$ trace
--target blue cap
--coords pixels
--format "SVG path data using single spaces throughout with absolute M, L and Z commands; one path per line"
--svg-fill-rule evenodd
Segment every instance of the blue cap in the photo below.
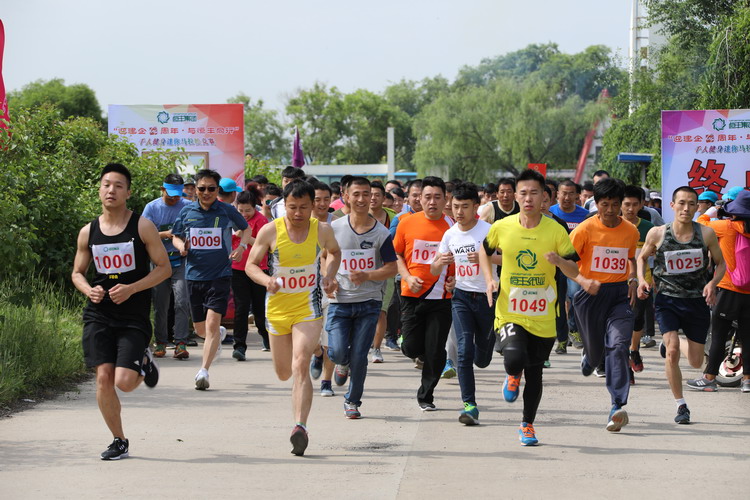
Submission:
M 698 196 L 698 201 L 711 201 L 709 202 L 714 203 L 718 200 L 718 196 L 716 192 L 712 191 L 705 191 Z
M 238 187 L 235 181 L 229 178 L 221 178 L 219 185 L 222 191 L 227 192 L 242 192 L 243 190 L 242 188 Z
M 163 183 L 163 187 L 166 191 L 168 196 L 172 197 L 177 196 L 185 196 L 185 193 L 183 191 L 183 184 L 173 184 Z
M 730 201 L 735 199 L 740 192 L 743 191 L 744 188 L 740 186 L 737 186 L 730 189 L 724 194 L 722 199 Z

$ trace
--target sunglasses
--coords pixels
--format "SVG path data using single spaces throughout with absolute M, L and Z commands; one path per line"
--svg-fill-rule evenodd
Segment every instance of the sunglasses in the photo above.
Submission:
M 201 186 L 196 188 L 200 193 L 204 192 L 207 190 L 210 192 L 214 192 L 219 188 L 216 186 Z

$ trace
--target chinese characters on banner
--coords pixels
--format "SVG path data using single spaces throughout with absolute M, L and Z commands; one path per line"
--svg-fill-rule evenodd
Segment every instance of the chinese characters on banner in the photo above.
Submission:
M 662 111 L 662 194 L 665 200 L 671 199 L 671 195 L 678 187 L 686 185 L 693 187 L 699 194 L 708 190 L 723 194 L 732 187 L 738 186 L 747 187 L 750 183 L 750 110 L 692 110 L 690 111 Z M 673 214 L 666 202 L 663 211 L 665 220 L 669 221 L 673 220 Z
M 208 167 L 219 172 L 222 176 L 232 178 L 239 186 L 244 186 L 244 121 L 242 104 L 219 104 L 215 105 L 109 105 L 108 129 L 110 134 L 123 137 L 136 146 L 140 152 L 160 150 L 183 151 L 189 155 L 208 155 Z

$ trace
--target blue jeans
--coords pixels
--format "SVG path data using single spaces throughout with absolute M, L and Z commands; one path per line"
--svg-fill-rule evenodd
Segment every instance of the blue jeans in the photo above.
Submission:
M 169 338 L 168 327 L 168 321 L 170 301 L 170 295 L 174 294 L 174 337 L 175 343 L 182 342 L 187 342 L 189 331 L 190 309 L 188 290 L 185 278 L 185 259 L 182 259 L 181 265 L 172 269 L 172 276 L 152 288 L 152 297 L 154 309 L 155 328 L 154 333 L 157 342 L 166 344 Z
M 330 303 L 327 316 L 326 327 L 328 334 L 328 356 L 335 363 L 339 365 L 350 365 L 350 381 L 348 391 L 345 397 L 347 402 L 360 405 L 367 371 L 368 353 L 373 341 L 381 307 L 381 301 L 369 300 L 364 302 L 354 303 Z
M 495 335 L 493 330 L 494 310 L 488 305 L 485 293 L 468 292 L 457 288 L 454 291 L 451 306 L 453 326 L 455 330 L 457 339 L 457 366 L 458 378 L 463 402 L 476 405 L 475 392 L 475 379 L 472 363 L 481 369 L 488 366 L 492 358 L 495 342 Z
M 581 286 L 575 281 L 571 279 L 567 278 L 567 289 L 566 298 L 570 300 L 570 308 L 568 311 L 568 327 L 571 332 L 575 332 L 579 331 L 575 314 L 574 313 L 574 298 L 577 292 L 581 290 Z M 564 299 L 562 306 L 565 306 Z

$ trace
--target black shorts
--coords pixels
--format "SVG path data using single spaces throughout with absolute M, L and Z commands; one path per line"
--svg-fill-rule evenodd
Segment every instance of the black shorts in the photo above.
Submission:
M 711 322 L 711 312 L 703 297 L 695 298 L 677 298 L 658 293 L 655 298 L 655 316 L 662 334 L 672 331 L 682 330 L 688 339 L 700 344 L 705 344 Z
M 140 373 L 142 361 L 151 336 L 151 332 L 129 326 L 119 327 L 109 325 L 103 322 L 91 321 L 84 321 L 82 342 L 85 362 L 88 367 L 95 367 L 102 364 L 113 364 L 117 367 L 129 368 Z
M 194 323 L 204 322 L 209 309 L 223 316 L 226 314 L 229 299 L 231 284 L 231 277 L 225 277 L 207 281 L 196 281 L 188 280 L 187 282 L 190 301 L 192 319 Z
M 717 288 L 717 298 L 713 310 L 713 314 L 730 321 L 742 319 L 750 322 L 750 294 L 745 294 L 722 288 Z

